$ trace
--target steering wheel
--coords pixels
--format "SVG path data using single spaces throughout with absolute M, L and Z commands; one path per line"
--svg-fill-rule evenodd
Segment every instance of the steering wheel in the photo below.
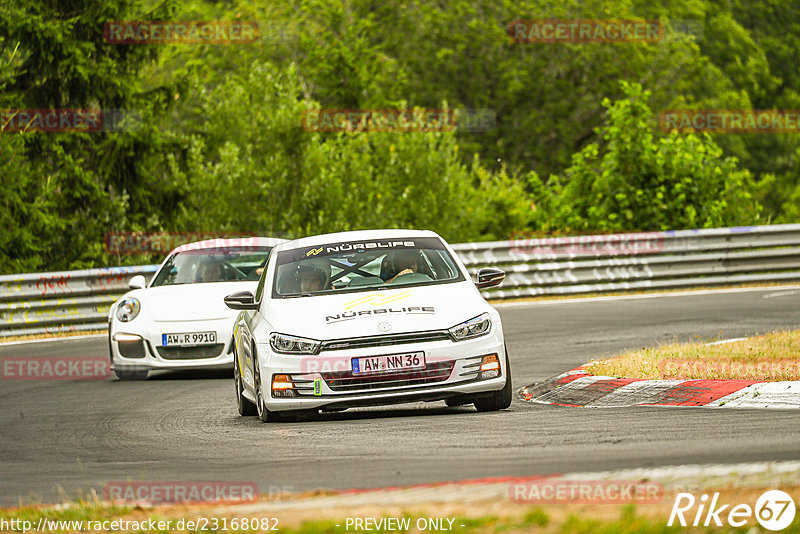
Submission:
M 393 280 L 389 283 L 393 285 L 401 282 L 410 283 L 415 282 L 419 282 L 432 281 L 433 279 L 429 276 L 425 274 L 421 273 L 407 273 L 398 276 Z

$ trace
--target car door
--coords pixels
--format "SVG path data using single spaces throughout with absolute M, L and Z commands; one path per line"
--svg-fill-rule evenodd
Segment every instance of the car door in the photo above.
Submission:
M 267 278 L 269 269 L 264 269 L 260 278 L 254 297 L 259 306 L 259 310 L 244 310 L 239 315 L 237 324 L 237 328 L 241 333 L 238 347 L 242 356 L 242 373 L 243 381 L 248 389 L 255 393 L 254 388 L 255 367 L 253 347 L 255 344 L 254 333 L 260 318 L 261 303 L 264 297 Z

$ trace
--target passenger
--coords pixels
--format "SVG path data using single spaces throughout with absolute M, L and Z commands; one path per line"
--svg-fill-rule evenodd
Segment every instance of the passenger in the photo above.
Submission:
M 418 272 L 418 253 L 415 251 L 397 251 L 393 259 L 394 268 L 397 274 L 387 280 L 386 283 L 390 283 L 400 276 L 406 274 L 410 274 Z

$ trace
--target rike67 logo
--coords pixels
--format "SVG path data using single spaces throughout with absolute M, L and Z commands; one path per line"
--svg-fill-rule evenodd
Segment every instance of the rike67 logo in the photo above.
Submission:
M 678 524 L 682 526 L 707 527 L 712 526 L 722 527 L 726 521 L 730 527 L 742 527 L 752 523 L 754 518 L 764 529 L 772 531 L 779 531 L 789 526 L 795 517 L 796 507 L 792 497 L 785 492 L 778 490 L 769 490 L 762 494 L 757 500 L 753 508 L 748 504 L 739 504 L 721 503 L 719 499 L 720 495 L 717 491 L 711 497 L 709 501 L 709 495 L 703 494 L 698 500 L 692 493 L 678 493 L 671 512 L 667 526 Z

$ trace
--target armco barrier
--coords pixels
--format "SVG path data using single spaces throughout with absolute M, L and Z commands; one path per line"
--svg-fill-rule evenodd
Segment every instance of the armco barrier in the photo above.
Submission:
M 156 271 L 157 265 L 146 266 L 120 267 L 61 272 L 37 273 L 0 276 L 0 338 L 12 335 L 43 334 L 58 332 L 106 329 L 109 306 L 128 289 L 128 280 L 139 273 L 149 279 Z
M 456 244 L 455 249 L 474 277 L 480 268 L 490 266 L 501 268 L 507 272 L 506 280 L 501 286 L 483 291 L 486 298 L 499 299 L 545 295 L 564 295 L 597 292 L 675 288 L 765 282 L 800 282 L 800 224 L 780 225 L 534 239 L 513 239 L 509 241 Z M 0 336 L 100 329 L 106 328 L 109 307 L 127 288 L 128 279 L 137 274 L 152 276 L 157 265 L 76 271 L 0 276 Z
M 507 270 L 506 280 L 500 287 L 483 291 L 484 296 L 491 299 L 633 290 L 677 288 L 749 283 L 800 281 L 800 224 L 779 225 L 568 237 L 564 238 L 522 239 L 499 242 L 462 244 L 453 246 L 474 276 L 480 267 L 492 266 Z

